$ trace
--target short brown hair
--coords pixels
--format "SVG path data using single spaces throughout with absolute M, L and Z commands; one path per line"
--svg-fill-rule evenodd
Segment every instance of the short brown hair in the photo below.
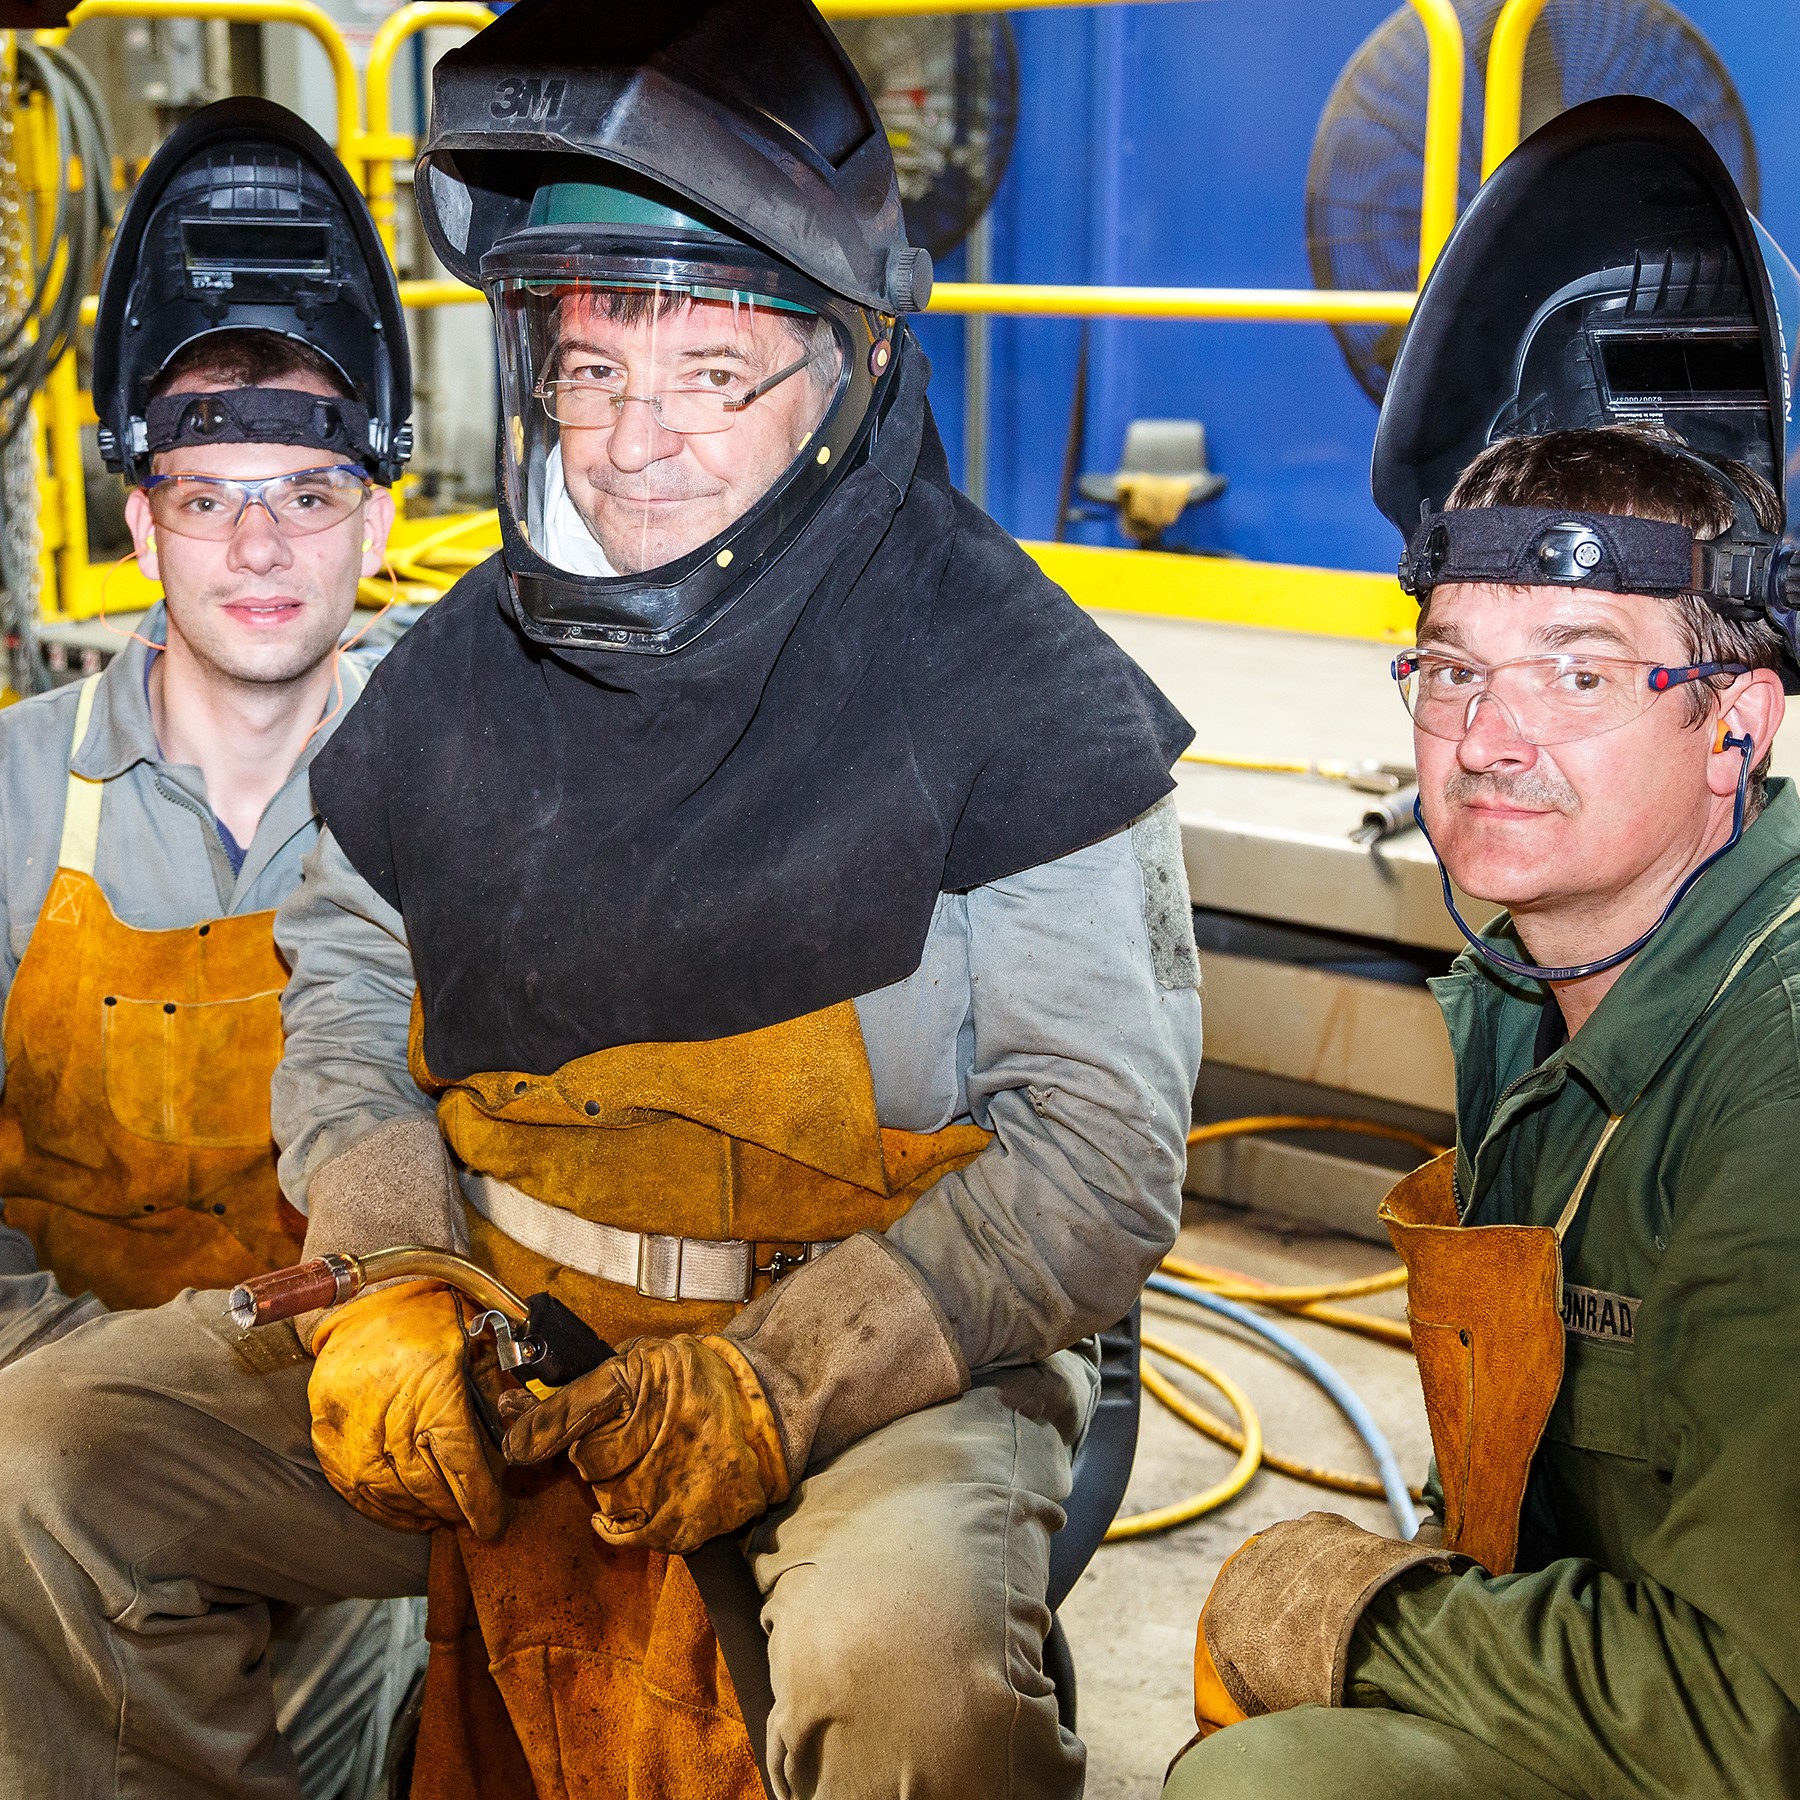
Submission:
M 1682 440 L 1659 424 L 1644 421 L 1506 438 L 1482 451 L 1459 478 L 1445 504 L 1449 508 L 1501 506 L 1547 508 L 1638 517 L 1686 526 L 1701 541 L 1730 530 L 1736 511 L 1724 483 L 1686 459 L 1667 453 Z M 1697 594 L 1686 594 L 1662 602 L 1671 608 L 1689 662 L 1738 662 L 1754 668 L 1780 669 L 1785 645 L 1777 631 L 1766 622 L 1725 619 Z M 1782 523 L 1782 504 L 1770 482 L 1744 464 L 1721 460 L 1718 468 L 1741 490 L 1765 530 L 1778 531 Z M 1731 678 L 1690 685 L 1685 695 L 1690 723 L 1697 726 L 1710 716 L 1716 694 Z M 1753 773 L 1749 811 L 1753 817 L 1765 801 L 1766 753 Z
M 153 381 L 148 398 L 159 398 L 181 381 L 197 377 L 224 387 L 277 386 L 296 375 L 308 375 L 325 383 L 338 398 L 355 398 L 338 366 L 310 345 L 281 333 L 263 329 L 231 329 L 203 335 L 189 342 L 170 359 Z

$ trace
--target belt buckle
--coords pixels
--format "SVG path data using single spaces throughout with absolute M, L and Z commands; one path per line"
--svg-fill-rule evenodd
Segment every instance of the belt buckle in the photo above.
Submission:
M 668 1301 L 679 1300 L 683 1241 L 679 1236 L 643 1233 L 639 1235 L 636 1290 L 641 1296 Z

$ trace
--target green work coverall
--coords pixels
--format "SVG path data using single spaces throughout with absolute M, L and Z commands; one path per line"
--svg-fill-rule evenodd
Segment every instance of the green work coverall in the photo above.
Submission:
M 1469 954 L 1433 987 L 1453 1040 L 1458 1090 L 1457 1192 L 1465 1223 L 1554 1225 L 1611 1115 L 1623 1115 L 1564 1245 L 1567 1366 L 1526 1497 L 1517 1574 L 1410 1572 L 1373 1601 L 1353 1637 L 1345 1707 L 1266 1715 L 1214 1734 L 1176 1764 L 1164 1800 L 1258 1796 L 1355 1797 L 1581 1796 L 1585 1800 L 1800 1795 L 1800 794 L 1776 780 L 1766 809 L 1695 888 L 1571 1041 L 1538 984 L 1501 978 Z M 1759 949 L 1754 940 L 1793 909 Z

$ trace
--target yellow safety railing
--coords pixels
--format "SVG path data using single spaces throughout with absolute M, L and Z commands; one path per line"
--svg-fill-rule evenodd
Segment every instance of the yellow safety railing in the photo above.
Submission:
M 412 160 L 416 151 L 413 138 L 392 131 L 392 81 L 394 60 L 403 45 L 418 33 L 428 29 L 462 27 L 478 32 L 495 16 L 483 5 L 419 0 L 388 15 L 374 35 L 365 75 L 367 131 L 356 149 L 366 168 L 364 187 L 379 235 L 390 256 L 395 253 L 396 201 L 395 162 Z
M 368 198 L 384 246 L 394 253 L 397 199 L 395 164 L 414 157 L 414 138 L 393 131 L 393 66 L 402 47 L 421 31 L 440 28 L 482 29 L 493 17 L 486 7 L 457 0 L 419 0 L 388 15 L 374 35 L 360 101 L 354 64 L 334 21 L 310 0 L 82 0 L 71 14 L 71 26 L 92 18 L 181 16 L 296 25 L 324 46 L 335 82 L 339 152 Z M 1253 288 L 1203 288 L 942 282 L 933 290 L 931 313 L 1373 324 L 1405 323 L 1415 302 L 1415 292 Z M 54 481 L 56 594 L 44 597 L 47 616 L 86 617 L 98 610 L 101 580 L 88 563 L 80 452 L 80 429 L 95 422 L 91 404 L 78 388 L 73 355 L 55 371 L 39 404 L 49 471 Z M 1420 284 L 1455 224 L 1466 63 L 1464 38 L 1451 0 L 1410 0 L 1427 33 L 1429 68 L 1420 227 Z M 477 558 L 469 539 L 492 536 L 492 513 L 403 520 L 396 534 L 396 566 L 407 581 L 436 584 L 430 564 L 441 564 L 440 579 Z M 1108 0 L 1016 0 L 998 9 L 988 0 L 817 0 L 826 18 L 1032 10 L 1097 4 Z M 1515 141 L 1524 40 L 1545 0 L 1508 0 L 1490 59 L 1487 128 L 1490 145 L 1495 138 L 1495 70 L 1506 22 L 1520 15 L 1512 110 Z M 478 291 L 451 279 L 401 281 L 402 304 L 419 309 L 478 301 Z M 139 605 L 148 591 L 132 567 L 121 570 L 115 606 Z M 97 304 L 91 297 L 83 304 L 82 321 L 91 325 Z
M 321 45 L 331 64 L 336 99 L 337 149 L 348 162 L 361 135 L 361 115 L 357 71 L 341 32 L 329 14 L 309 0 L 81 0 L 69 13 L 69 28 L 99 18 L 196 18 L 242 23 L 289 23 L 310 34 Z M 61 42 L 66 32 L 38 34 L 44 41 Z
M 1482 180 L 1486 180 L 1519 143 L 1521 137 L 1525 56 L 1530 35 L 1548 0 L 1507 0 L 1496 20 L 1488 51 L 1482 154 Z
M 1451 0 L 1410 0 L 1428 36 L 1428 83 L 1421 208 L 1419 283 L 1421 288 L 1457 220 L 1466 59 L 1463 31 Z

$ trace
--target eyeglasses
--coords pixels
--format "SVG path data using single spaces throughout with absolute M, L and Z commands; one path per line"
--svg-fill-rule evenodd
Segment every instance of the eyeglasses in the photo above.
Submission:
M 644 403 L 664 429 L 683 435 L 716 433 L 729 429 L 746 408 L 816 360 L 811 353 L 754 385 L 733 372 L 712 368 L 696 371 L 688 383 L 643 395 L 626 393 L 623 371 L 611 371 L 603 377 L 579 379 L 543 379 L 533 391 L 552 420 L 565 427 L 598 430 L 612 429 L 629 401 Z
M 1458 742 L 1472 728 L 1476 709 L 1485 699 L 1499 706 L 1520 738 L 1538 748 L 1605 734 L 1633 721 L 1669 690 L 1691 682 L 1750 673 L 1749 665 L 1721 661 L 1674 667 L 1633 660 L 1570 654 L 1546 654 L 1486 665 L 1464 658 L 1410 649 L 1397 655 L 1391 668 L 1405 706 L 1420 730 L 1436 738 Z
M 325 531 L 351 517 L 365 501 L 373 482 L 361 469 L 348 465 L 334 465 L 255 480 L 241 480 L 198 474 L 156 475 L 142 483 L 157 528 L 175 535 L 210 541 L 230 541 L 250 506 L 259 504 L 283 536 L 298 537 Z

